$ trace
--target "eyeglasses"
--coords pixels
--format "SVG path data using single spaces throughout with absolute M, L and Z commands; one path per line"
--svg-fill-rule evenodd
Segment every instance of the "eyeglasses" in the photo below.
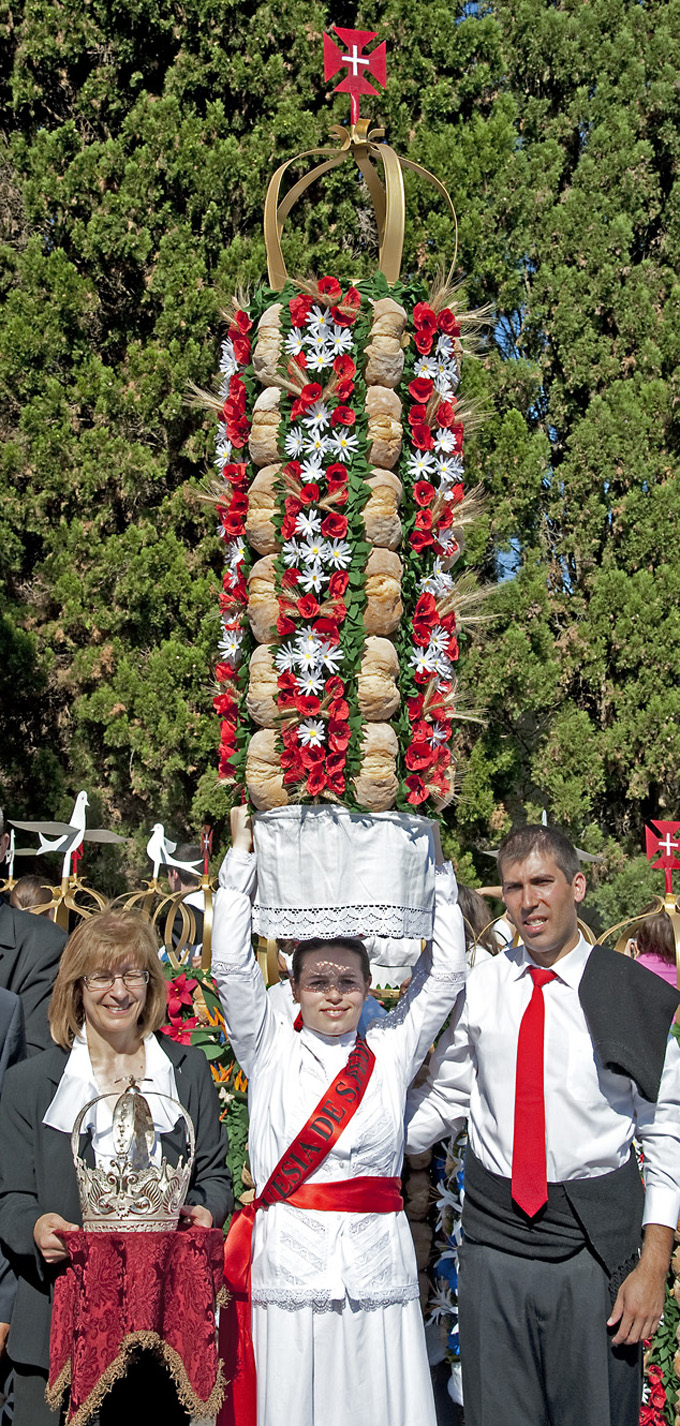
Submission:
M 112 988 L 117 980 L 121 980 L 126 988 L 131 990 L 138 989 L 149 983 L 150 976 L 148 971 L 131 969 L 120 973 L 99 972 L 83 976 L 83 982 L 89 991 L 106 991 Z

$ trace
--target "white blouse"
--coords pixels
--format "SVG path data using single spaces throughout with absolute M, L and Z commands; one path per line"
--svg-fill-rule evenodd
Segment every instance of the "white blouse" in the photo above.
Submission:
M 88 1102 L 101 1094 L 93 1071 L 86 1035 L 82 1031 L 76 1038 L 55 1094 L 43 1118 L 45 1125 L 70 1135 L 79 1112 Z M 159 1166 L 162 1158 L 161 1134 L 171 1132 L 180 1116 L 166 1100 L 158 1097 L 158 1093 L 175 1100 L 179 1099 L 173 1065 L 163 1050 L 155 1035 L 145 1036 L 145 1074 L 140 1087 L 143 1094 L 149 1091 L 148 1102 L 156 1133 L 151 1159 Z M 90 1130 L 96 1166 L 106 1165 L 114 1156 L 113 1127 L 113 1111 L 118 1097 L 126 1087 L 122 1083 L 117 1093 L 113 1091 L 90 1108 L 81 1125 L 81 1133 Z
M 249 1081 L 250 1161 L 257 1192 L 261 1191 L 278 1162 L 348 1058 L 357 1035 L 327 1037 L 304 1026 L 300 1033 L 273 1008 L 251 948 L 250 890 L 255 876 L 254 856 L 230 851 L 222 868 L 215 903 L 212 970 L 222 1001 L 230 1042 Z M 279 1202 L 257 1213 L 253 1236 L 252 1299 L 255 1304 L 274 1303 L 290 1308 L 309 1304 L 320 1311 L 347 1297 L 365 1309 L 417 1298 L 417 1272 L 413 1242 L 405 1214 L 344 1213 L 303 1210 Z M 399 1176 L 403 1162 L 405 1097 L 409 1085 L 465 982 L 465 938 L 452 868 L 438 869 L 433 950 L 422 955 L 407 995 L 390 1015 L 372 1022 L 365 1036 L 377 1060 L 360 1106 L 318 1169 L 306 1181 L 311 1185 L 366 1175 Z

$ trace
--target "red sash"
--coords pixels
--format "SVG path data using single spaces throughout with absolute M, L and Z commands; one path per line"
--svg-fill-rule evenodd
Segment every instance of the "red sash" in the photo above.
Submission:
M 256 1426 L 256 1377 L 251 1330 L 250 1275 L 253 1225 L 256 1211 L 282 1201 L 296 1207 L 326 1211 L 375 1212 L 397 1212 L 403 1207 L 399 1178 L 358 1177 L 354 1179 L 304 1187 L 307 1178 L 319 1167 L 360 1105 L 375 1064 L 375 1056 L 362 1037 L 358 1037 L 347 1062 L 320 1100 L 307 1122 L 279 1161 L 260 1195 L 233 1217 L 225 1244 L 225 1278 L 232 1297 L 228 1306 L 220 1311 L 220 1350 L 228 1384 L 226 1401 L 218 1417 L 218 1426 Z

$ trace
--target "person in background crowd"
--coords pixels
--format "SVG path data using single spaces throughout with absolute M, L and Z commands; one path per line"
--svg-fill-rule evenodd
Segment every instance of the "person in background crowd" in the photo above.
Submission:
M 651 907 L 651 914 L 640 924 L 635 937 L 628 943 L 626 950 L 638 963 L 662 978 L 669 984 L 676 988 L 678 971 L 673 927 L 669 917 L 662 911 L 656 911 Z
M 182 868 L 167 866 L 167 875 L 170 889 L 174 894 L 183 893 L 182 904 L 191 908 L 195 924 L 194 940 L 190 944 L 190 961 L 193 966 L 200 966 L 203 935 L 203 927 L 205 903 L 203 890 L 200 885 L 200 875 L 194 875 Z M 199 865 L 203 862 L 201 850 L 197 844 L 185 843 L 179 845 L 173 854 L 176 860 Z M 182 917 L 178 910 L 173 925 L 173 943 L 177 945 L 182 935 Z
M 44 916 L 38 916 L 11 906 L 8 900 L 0 897 L 0 987 L 10 990 L 21 997 L 23 1009 L 27 1051 L 29 1055 L 38 1053 L 50 1044 L 50 1039 L 47 1015 L 49 1002 L 67 934 Z M 5 832 L 3 815 L 0 809 L 0 864 L 5 859 L 10 835 Z
M 458 900 L 464 920 L 468 963 L 471 968 L 497 954 L 500 948 L 493 927 L 489 925 L 491 918 L 488 907 L 482 896 L 474 889 L 458 883 Z
M 23 1013 L 20 998 L 11 992 L 0 989 L 0 1089 L 7 1069 L 25 1058 L 26 1054 Z M 0 1377 L 4 1376 L 3 1363 L 16 1293 L 16 1278 L 5 1256 L 0 1251 Z
M 9 894 L 9 905 L 16 909 L 28 911 L 49 904 L 52 899 L 52 891 L 43 878 L 31 874 L 18 878 Z
M 459 1280 L 459 1321 L 466 1426 L 539 1426 L 638 1426 L 641 1390 L 641 1343 L 655 1332 L 663 1310 L 665 1281 L 680 1207 L 680 1047 L 669 1032 L 680 997 L 673 990 L 606 946 L 589 946 L 578 929 L 578 908 L 587 891 L 576 850 L 557 828 L 529 826 L 510 832 L 497 853 L 505 906 L 522 942 L 477 967 L 434 1054 L 426 1083 L 408 1097 L 407 1152 L 417 1153 L 468 1124 Z M 634 1135 L 644 1149 L 644 1192 L 633 1148 Z

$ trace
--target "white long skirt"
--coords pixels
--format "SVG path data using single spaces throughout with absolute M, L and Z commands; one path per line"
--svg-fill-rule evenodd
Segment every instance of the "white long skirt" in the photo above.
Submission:
M 252 1306 L 252 1330 L 257 1373 L 257 1426 L 437 1426 L 421 1309 L 418 1299 L 367 1311 L 347 1300 L 324 1312 L 305 1306 L 290 1311 L 273 1304 Z

